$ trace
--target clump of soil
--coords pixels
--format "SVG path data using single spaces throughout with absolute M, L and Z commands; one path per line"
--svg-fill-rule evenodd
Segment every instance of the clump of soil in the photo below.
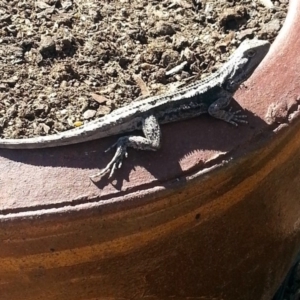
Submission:
M 255 37 L 272 41 L 281 27 L 287 11 L 287 0 L 273 1 L 274 7 L 269 9 L 262 5 L 260 0 L 153 0 L 101 0 L 1 0 L 0 6 L 0 138 L 20 138 L 51 134 L 70 129 L 107 114 L 114 109 L 127 104 L 138 97 L 162 93 L 206 76 L 218 68 L 244 39 Z

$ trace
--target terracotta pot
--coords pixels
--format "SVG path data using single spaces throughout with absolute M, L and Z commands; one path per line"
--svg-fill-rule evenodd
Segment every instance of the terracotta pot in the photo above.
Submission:
M 80 299 L 199 299 L 248 300 L 271 299 L 291 266 L 300 248 L 300 124 L 297 109 L 300 92 L 300 38 L 300 0 L 291 0 L 287 19 L 268 56 L 245 85 L 234 97 L 247 112 L 249 125 L 237 129 L 206 117 L 164 126 L 162 151 L 155 153 L 129 151 L 129 158 L 116 176 L 117 180 L 112 184 L 105 178 L 93 184 L 88 177 L 108 162 L 111 156 L 102 151 L 115 141 L 115 137 L 84 144 L 47 150 L 0 150 L 1 218 L 0 235 L 0 300 L 55 299 L 73 300 Z

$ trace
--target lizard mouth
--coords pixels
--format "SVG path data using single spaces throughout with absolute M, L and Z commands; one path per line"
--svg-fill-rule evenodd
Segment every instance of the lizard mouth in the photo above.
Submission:
M 257 67 L 262 61 L 268 52 L 270 47 L 270 42 L 263 40 L 258 40 L 247 40 L 243 42 L 240 46 L 240 52 L 236 52 L 238 56 L 233 60 L 242 63 L 232 70 L 232 73 L 227 80 L 225 87 L 228 91 L 234 92 L 239 87 L 241 83 L 248 79 L 253 73 Z

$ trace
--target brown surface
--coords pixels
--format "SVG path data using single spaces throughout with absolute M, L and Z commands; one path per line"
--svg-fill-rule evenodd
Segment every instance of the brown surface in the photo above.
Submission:
M 300 206 L 299 202 L 300 184 L 299 162 L 300 158 L 299 119 L 296 112 L 296 99 L 300 94 L 299 57 L 300 5 L 299 0 L 291 0 L 288 18 L 280 34 L 272 47 L 267 59 L 236 96 L 240 105 L 248 111 L 249 125 L 236 129 L 206 117 L 163 127 L 164 140 L 162 150 L 157 153 L 137 153 L 132 151 L 122 170 L 117 173 L 118 181 L 114 187 L 104 179 L 94 185 L 87 176 L 106 164 L 110 156 L 102 151 L 116 139 L 107 139 L 76 146 L 38 151 L 0 151 L 2 222 L 0 229 L 0 300 L 55 299 L 165 299 L 200 299 L 269 300 L 276 290 L 300 248 Z M 288 122 L 287 109 L 294 120 L 292 127 Z

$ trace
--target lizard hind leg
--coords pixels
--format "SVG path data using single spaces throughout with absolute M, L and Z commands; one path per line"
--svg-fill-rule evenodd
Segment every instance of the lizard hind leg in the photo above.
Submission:
M 122 164 L 123 158 L 128 156 L 127 151 L 128 147 L 134 148 L 140 150 L 148 150 L 155 151 L 160 148 L 161 140 L 161 132 L 159 124 L 155 116 L 151 115 L 143 119 L 142 125 L 142 129 L 145 137 L 131 135 L 122 137 L 117 140 L 117 142 L 107 149 L 106 152 L 112 149 L 112 148 L 116 148 L 115 155 L 105 168 L 96 174 L 89 177 L 91 178 L 98 177 L 110 172 L 109 179 L 113 175 L 116 168 L 121 168 Z

